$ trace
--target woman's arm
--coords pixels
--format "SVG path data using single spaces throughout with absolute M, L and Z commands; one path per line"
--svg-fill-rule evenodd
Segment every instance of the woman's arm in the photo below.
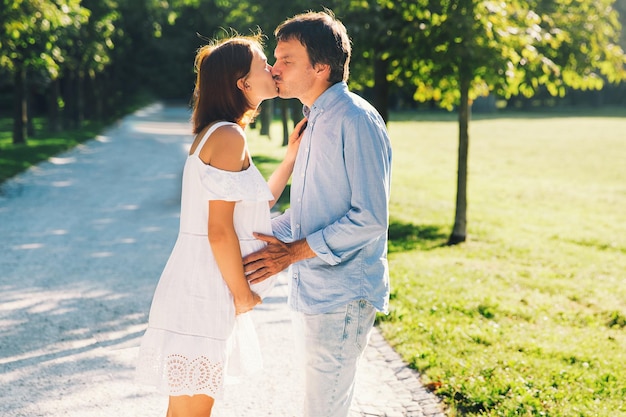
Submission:
M 219 200 L 209 200 L 208 205 L 208 239 L 219 269 L 234 298 L 236 314 L 244 313 L 261 302 L 260 297 L 251 290 L 244 273 L 240 245 L 235 229 L 233 217 L 235 202 Z M 203 162 L 221 170 L 237 172 L 245 168 L 247 161 L 247 153 L 245 137 L 243 132 L 238 126 L 225 126 L 219 128 L 213 133 L 200 152 L 200 157 Z
M 210 200 L 209 207 L 208 238 L 215 258 L 223 278 L 233 295 L 236 312 L 238 314 L 248 311 L 261 302 L 260 297 L 251 291 L 248 281 L 245 277 L 239 241 L 235 231 L 233 222 L 234 202 Z
M 295 127 L 289 138 L 286 156 L 267 181 L 274 198 L 270 203 L 270 209 L 275 204 L 280 197 L 292 173 L 297 153 L 304 130 L 306 126 L 307 119 L 302 119 Z

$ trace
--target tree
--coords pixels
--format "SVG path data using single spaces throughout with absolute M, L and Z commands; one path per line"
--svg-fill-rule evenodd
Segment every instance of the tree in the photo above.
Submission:
M 56 44 L 59 29 L 82 23 L 80 19 L 86 15 L 85 9 L 81 8 L 79 0 L 59 0 L 55 2 L 40 0 L 3 0 L 3 7 L 0 11 L 0 66 L 8 70 L 13 75 L 14 97 L 14 117 L 13 142 L 17 144 L 25 142 L 27 137 L 28 109 L 28 77 L 29 71 L 42 71 L 54 75 L 59 71 L 58 59 L 61 51 Z M 78 20 L 72 19 L 79 16 Z
M 96 62 L 97 57 L 92 55 L 91 46 L 99 35 L 91 32 L 89 27 L 94 25 L 95 18 L 90 10 L 82 7 L 75 10 L 67 10 L 66 13 L 73 23 L 56 29 L 53 34 L 59 53 L 55 54 L 54 59 L 59 67 L 58 71 L 50 72 L 50 80 L 48 92 L 48 100 L 49 106 L 48 111 L 49 123 L 53 130 L 60 130 L 59 107 L 64 107 L 65 125 L 73 128 L 78 127 L 82 124 L 84 117 L 84 98 L 83 89 L 84 85 L 85 63 L 89 65 Z M 61 90 L 60 81 L 63 81 Z M 63 95 L 62 100 L 59 93 Z
M 82 4 L 89 12 L 89 19 L 79 26 L 67 31 L 62 41 L 66 56 L 63 67 L 67 95 L 64 98 L 65 103 L 71 110 L 67 116 L 66 121 L 71 126 L 80 126 L 86 118 L 102 119 L 104 110 L 104 99 L 105 91 L 96 79 L 102 74 L 111 62 L 111 54 L 114 47 L 113 36 L 120 16 L 116 9 L 116 4 L 111 0 L 82 0 Z M 52 105 L 48 113 L 54 113 L 54 107 L 59 101 L 57 84 L 58 80 L 53 80 L 53 86 L 50 90 L 52 96 L 50 101 Z
M 402 80 L 390 74 L 391 62 L 406 54 L 407 40 L 394 35 L 402 31 L 404 23 L 401 12 L 397 7 L 387 7 L 387 2 L 372 2 L 352 1 L 348 2 L 337 0 L 333 6 L 333 10 L 347 28 L 353 47 L 350 69 L 350 83 L 351 89 L 365 93 L 371 93 L 371 102 L 387 123 L 389 119 L 389 98 L 394 87 L 402 87 Z
M 396 35 L 409 41 L 405 56 L 394 64 L 391 69 L 393 76 L 407 79 L 416 86 L 414 97 L 419 101 L 436 100 L 441 106 L 451 109 L 457 106 L 459 119 L 459 141 L 456 206 L 454 227 L 447 243 L 454 244 L 465 241 L 467 233 L 467 183 L 469 140 L 469 126 L 471 103 L 476 97 L 493 93 L 506 98 L 520 94 L 530 98 L 543 86 L 554 96 L 564 96 L 567 87 L 579 89 L 600 89 L 606 81 L 614 83 L 626 79 L 626 55 L 618 45 L 620 30 L 618 15 L 612 7 L 614 0 L 556 0 L 514 1 L 455 0 L 432 2 L 425 0 L 396 2 L 380 0 L 387 8 L 401 8 L 404 21 L 403 30 Z

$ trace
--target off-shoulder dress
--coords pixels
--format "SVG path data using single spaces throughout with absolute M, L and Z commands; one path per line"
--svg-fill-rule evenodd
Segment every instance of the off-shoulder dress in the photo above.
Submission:
M 264 242 L 254 239 L 253 232 L 271 234 L 271 221 L 268 201 L 274 199 L 265 179 L 251 160 L 248 169 L 238 172 L 223 171 L 204 163 L 198 155 L 209 136 L 218 128 L 231 122 L 218 122 L 208 130 L 193 154 L 189 155 L 184 166 L 182 181 L 180 228 L 176 242 L 158 283 L 150 310 L 148 328 L 142 337 L 137 364 L 136 375 L 139 382 L 154 386 L 167 396 L 205 394 L 217 399 L 222 398 L 225 380 L 244 376 L 262 369 L 262 358 L 256 333 L 250 312 L 236 316 L 232 296 L 219 270 L 208 239 L 208 200 L 235 201 L 234 226 L 239 239 L 242 256 L 263 248 Z M 270 291 L 276 276 L 252 287 L 262 298 Z

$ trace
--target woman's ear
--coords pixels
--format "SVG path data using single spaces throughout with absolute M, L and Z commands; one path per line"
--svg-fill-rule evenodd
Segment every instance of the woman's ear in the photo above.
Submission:
M 250 89 L 250 85 L 244 78 L 240 78 L 237 82 L 237 86 L 241 91 L 245 92 L 245 91 Z

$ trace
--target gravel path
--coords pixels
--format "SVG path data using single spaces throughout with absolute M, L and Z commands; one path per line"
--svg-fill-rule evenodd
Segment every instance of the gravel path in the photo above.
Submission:
M 4 417 L 120 417 L 164 416 L 167 399 L 133 382 L 134 361 L 140 337 L 145 329 L 150 302 L 158 278 L 176 238 L 178 228 L 180 173 L 190 140 L 187 109 L 178 107 L 166 107 L 156 104 L 125 118 L 93 140 L 33 168 L 2 185 L 0 190 L 0 414 Z M 254 315 L 265 356 L 266 371 L 240 385 L 228 387 L 226 399 L 218 404 L 215 415 L 245 417 L 277 416 L 297 417 L 302 394 L 300 377 L 293 370 L 292 341 L 289 312 L 286 306 L 287 289 L 283 278 L 270 296 Z M 376 330 L 358 374 L 353 416 L 413 416 L 444 417 L 441 402 L 421 385 L 417 374 L 406 366 Z

